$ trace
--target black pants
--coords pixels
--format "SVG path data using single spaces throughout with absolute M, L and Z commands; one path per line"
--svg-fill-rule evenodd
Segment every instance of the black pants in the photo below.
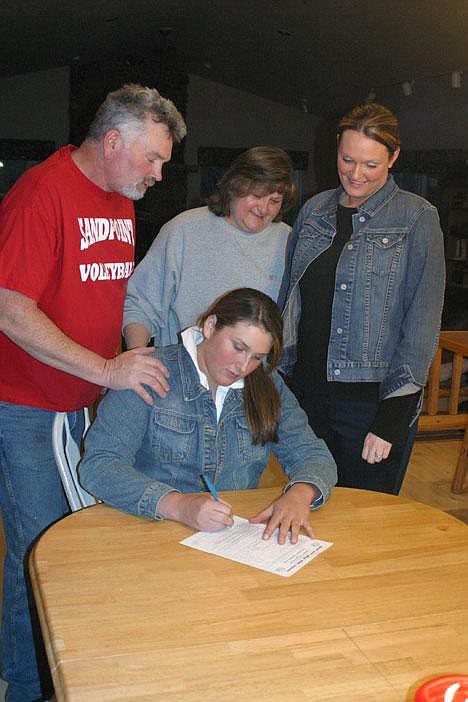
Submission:
M 324 394 L 302 394 L 298 392 L 298 400 L 308 416 L 309 423 L 316 435 L 325 440 L 337 464 L 339 486 L 365 489 L 393 494 L 399 493 L 406 471 L 413 446 L 417 428 L 417 422 L 409 429 L 401 444 L 393 444 L 389 457 L 379 463 L 369 464 L 361 458 L 363 443 L 377 411 L 378 404 L 374 402 L 337 399 Z

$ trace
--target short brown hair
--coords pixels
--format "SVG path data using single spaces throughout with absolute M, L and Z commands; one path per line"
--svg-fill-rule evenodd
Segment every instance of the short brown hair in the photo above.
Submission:
M 293 165 L 289 156 L 282 148 L 266 146 L 258 146 L 245 151 L 236 158 L 221 179 L 215 192 L 207 200 L 208 208 L 216 215 L 225 217 L 230 214 L 230 205 L 233 199 L 252 193 L 264 194 L 278 192 L 283 196 L 282 206 L 274 221 L 280 221 L 283 214 L 295 205 L 296 197 L 296 189 Z
M 272 336 L 273 343 L 265 365 L 261 364 L 244 379 L 244 409 L 248 424 L 251 431 L 253 444 L 264 444 L 270 441 L 277 442 L 280 407 L 279 395 L 271 377 L 272 372 L 280 361 L 282 350 L 283 323 L 279 309 L 272 299 L 262 292 L 251 288 L 239 288 L 227 292 L 216 299 L 198 319 L 198 325 L 202 327 L 207 318 L 212 315 L 216 316 L 215 330 L 242 322 L 260 327 Z
M 391 110 L 377 103 L 366 103 L 353 108 L 349 113 L 342 118 L 338 126 L 338 143 L 343 132 L 347 130 L 352 130 L 361 132 L 366 136 L 384 145 L 392 156 L 400 146 L 400 141 L 399 124 L 398 120 Z

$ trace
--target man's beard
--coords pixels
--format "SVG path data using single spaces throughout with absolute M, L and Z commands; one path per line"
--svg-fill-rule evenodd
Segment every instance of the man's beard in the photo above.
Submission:
M 120 193 L 129 199 L 134 200 L 138 200 L 143 198 L 146 193 L 147 189 L 155 184 L 155 179 L 151 178 L 145 178 L 129 185 L 122 187 L 119 191 Z

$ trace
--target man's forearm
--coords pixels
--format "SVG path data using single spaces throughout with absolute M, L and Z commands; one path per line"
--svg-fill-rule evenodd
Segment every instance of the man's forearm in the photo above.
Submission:
M 71 374 L 98 385 L 105 385 L 105 377 L 106 359 L 75 342 L 67 336 L 39 309 L 34 301 L 16 292 L 3 289 L 0 293 L 0 330 L 15 343 L 34 358 L 50 366 Z
M 168 371 L 150 348 L 140 348 L 121 353 L 110 359 L 106 359 L 75 342 L 66 335 L 39 309 L 34 301 L 21 294 L 0 288 L 0 330 L 22 349 L 38 360 L 50 366 L 97 385 L 117 390 L 132 389 L 150 406 L 153 401 L 148 387 L 162 397 L 166 397 L 169 387 L 167 380 Z

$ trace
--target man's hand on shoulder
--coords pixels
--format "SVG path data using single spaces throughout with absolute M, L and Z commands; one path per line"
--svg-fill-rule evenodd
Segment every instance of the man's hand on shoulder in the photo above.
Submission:
M 163 399 L 167 394 L 169 387 L 167 380 L 169 372 L 162 362 L 154 357 L 154 348 L 141 347 L 127 351 L 105 362 L 102 384 L 106 387 L 116 390 L 123 389 L 133 389 L 148 405 L 152 405 L 152 397 L 143 386 L 146 385 L 153 389 Z

